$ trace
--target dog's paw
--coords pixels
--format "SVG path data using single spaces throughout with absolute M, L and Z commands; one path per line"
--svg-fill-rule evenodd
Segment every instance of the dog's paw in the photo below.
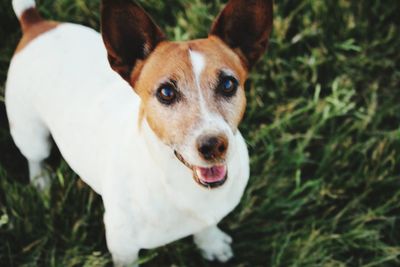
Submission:
M 46 168 L 45 167 L 42 162 L 40 162 L 28 161 L 29 167 L 29 175 L 31 184 L 40 192 L 47 192 L 50 187 L 51 181 L 51 176 L 50 171 Z
M 228 235 L 216 227 L 212 228 L 204 231 L 194 236 L 194 241 L 195 243 L 201 251 L 204 258 L 211 261 L 217 260 L 221 262 L 226 262 L 233 257 L 233 252 L 231 248 L 232 238 Z
M 117 262 L 119 261 L 115 262 L 114 260 L 114 267 L 139 267 L 139 264 L 135 263 L 129 263 L 129 264 L 122 262 Z
M 139 265 L 137 261 L 137 254 L 133 255 L 128 255 L 130 256 L 124 255 L 124 256 L 113 253 L 112 255 L 114 267 L 139 267 Z
M 36 176 L 32 179 L 31 180 L 31 184 L 40 192 L 45 192 L 49 190 L 51 182 L 51 178 L 49 173 L 45 172 L 43 172 L 43 173 L 37 176 Z

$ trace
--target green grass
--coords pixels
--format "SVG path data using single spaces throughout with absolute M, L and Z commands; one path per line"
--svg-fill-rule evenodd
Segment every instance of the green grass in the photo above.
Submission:
M 241 130 L 248 142 L 251 156 L 251 179 L 240 206 L 221 223 L 222 228 L 233 235 L 235 258 L 226 266 L 400 266 L 400 28 L 400 1 L 334 1 L 310 0 L 296 1 L 282 0 L 276 2 L 273 34 L 268 53 L 254 70 L 247 88 L 248 106 Z M 27 170 L 25 162 L 14 146 L 8 132 L 3 100 L 1 91 L 0 110 L 0 266 L 110 266 L 110 257 L 105 244 L 101 199 L 82 183 L 72 171 L 55 157 L 50 164 L 57 175 L 48 196 L 41 196 L 27 184 Z M 182 40 L 205 36 L 212 21 L 225 1 L 181 0 L 164 1 L 154 0 L 141 2 L 173 40 Z M 82 23 L 95 28 L 99 26 L 98 1 L 68 0 L 40 0 L 38 5 L 42 14 L 48 18 Z M 145 266 L 220 266 L 203 260 L 189 238 L 155 250 L 141 252 L 141 258 Z M 20 35 L 19 25 L 12 12 L 9 1 L 0 2 L 0 90 L 4 89 L 4 83 L 10 58 Z

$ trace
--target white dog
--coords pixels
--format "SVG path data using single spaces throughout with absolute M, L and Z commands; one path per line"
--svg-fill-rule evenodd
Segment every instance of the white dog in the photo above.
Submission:
M 51 134 L 65 159 L 76 173 L 102 197 L 105 208 L 104 220 L 108 247 L 116 265 L 123 266 L 134 263 L 141 248 L 154 248 L 192 234 L 195 242 L 207 259 L 225 261 L 232 257 L 231 238 L 215 225 L 239 203 L 249 177 L 249 160 L 246 145 L 237 128 L 244 112 L 246 103 L 244 85 L 250 69 L 266 49 L 272 25 L 272 0 L 231 0 L 214 23 L 208 38 L 184 42 L 170 42 L 141 7 L 129 0 L 102 0 L 102 36 L 93 30 L 80 25 L 46 21 L 38 14 L 33 0 L 13 0 L 13 6 L 22 26 L 23 36 L 10 65 L 6 89 L 6 104 L 11 133 L 16 144 L 28 161 L 31 181 L 40 189 L 48 187 L 50 180 L 43 170 L 43 161 L 49 155 Z

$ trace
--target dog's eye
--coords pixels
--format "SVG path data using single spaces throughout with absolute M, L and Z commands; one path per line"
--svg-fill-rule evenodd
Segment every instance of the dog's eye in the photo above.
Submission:
M 236 93 L 238 86 L 238 82 L 234 77 L 228 76 L 226 77 L 222 77 L 219 84 L 217 89 L 219 94 L 220 94 L 226 97 L 231 97 Z
M 170 84 L 163 84 L 165 85 L 161 85 L 157 91 L 156 95 L 158 100 L 163 104 L 168 105 L 172 104 L 177 100 L 178 94 L 174 86 Z

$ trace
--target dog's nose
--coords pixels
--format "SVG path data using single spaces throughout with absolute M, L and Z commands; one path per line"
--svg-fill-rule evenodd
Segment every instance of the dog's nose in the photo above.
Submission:
M 202 158 L 208 161 L 215 160 L 219 160 L 224 158 L 228 147 L 228 141 L 226 137 L 222 135 L 214 135 L 212 136 L 203 136 L 198 139 L 197 144 L 197 148 L 199 153 Z

